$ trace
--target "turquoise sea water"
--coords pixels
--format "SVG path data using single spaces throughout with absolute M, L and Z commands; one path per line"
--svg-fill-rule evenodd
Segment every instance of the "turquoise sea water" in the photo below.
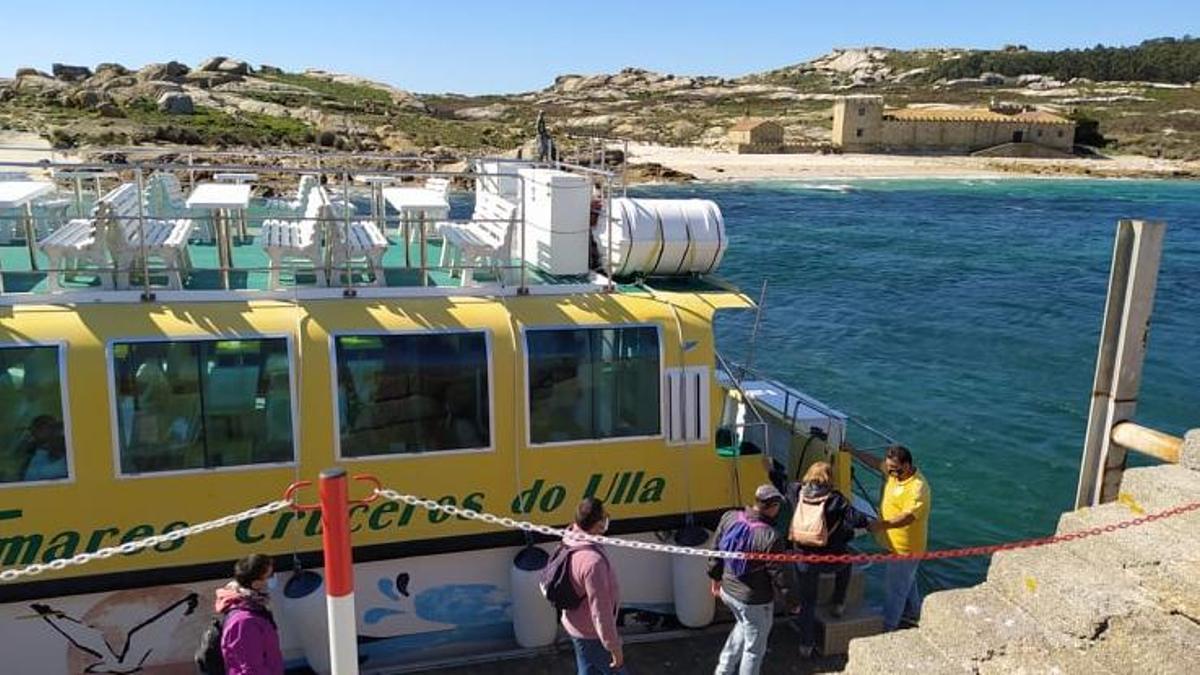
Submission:
M 705 197 L 721 204 L 731 245 L 720 272 L 756 297 L 764 278 L 769 284 L 754 366 L 884 430 L 911 448 L 933 489 L 931 545 L 937 548 L 1002 541 L 1050 533 L 1074 497 L 1116 223 L 1119 218 L 1164 219 L 1168 226 L 1137 419 L 1175 435 L 1200 425 L 1200 184 L 1179 182 L 1046 180 L 867 180 L 835 183 L 748 183 L 641 188 L 638 193 L 660 197 Z M 986 560 L 929 563 L 930 579 L 937 585 L 964 585 L 981 579 Z M 742 314 L 717 324 L 720 349 L 733 359 L 744 359 L 753 316 Z

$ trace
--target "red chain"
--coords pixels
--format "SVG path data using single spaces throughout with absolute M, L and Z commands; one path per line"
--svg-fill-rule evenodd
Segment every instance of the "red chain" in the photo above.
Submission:
M 915 554 L 872 553 L 862 554 L 748 553 L 741 554 L 745 559 L 772 562 L 842 563 L 884 562 L 898 560 L 921 560 L 958 558 L 989 555 L 1006 550 L 1034 548 L 1062 542 L 1074 541 L 1114 532 L 1194 511 L 1200 510 L 1200 502 L 1194 502 L 1120 522 L 1069 533 L 996 544 L 931 551 Z

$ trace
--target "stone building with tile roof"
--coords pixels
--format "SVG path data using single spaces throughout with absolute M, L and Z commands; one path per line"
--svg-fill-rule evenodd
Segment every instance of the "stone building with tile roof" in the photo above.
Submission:
M 1074 142 L 1075 121 L 1048 112 L 1015 107 L 992 106 L 987 108 L 933 107 L 885 108 L 881 96 L 845 96 L 835 102 L 833 112 L 833 145 L 851 152 L 894 151 L 973 152 L 1013 144 L 1018 148 L 1031 144 L 1056 153 L 1070 153 Z

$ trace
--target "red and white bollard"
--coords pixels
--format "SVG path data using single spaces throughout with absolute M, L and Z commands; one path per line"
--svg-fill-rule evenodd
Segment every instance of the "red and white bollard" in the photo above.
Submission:
M 349 515 L 348 481 L 345 469 L 333 468 L 320 472 L 318 485 L 322 519 L 326 596 L 331 670 L 334 675 L 358 675 L 358 659 L 350 524 Z

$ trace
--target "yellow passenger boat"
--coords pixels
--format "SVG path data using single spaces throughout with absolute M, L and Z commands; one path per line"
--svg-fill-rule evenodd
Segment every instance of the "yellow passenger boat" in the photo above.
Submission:
M 117 184 L 89 196 L 50 165 L 20 167 L 40 196 L 3 212 L 12 237 L 0 247 L 0 429 L 0 570 L 15 570 L 163 533 L 278 499 L 288 485 L 334 465 L 375 476 L 385 487 L 476 510 L 546 524 L 567 523 L 580 497 L 595 495 L 609 504 L 615 536 L 703 545 L 721 511 L 747 501 L 763 473 L 763 451 L 794 473 L 818 458 L 836 461 L 844 491 L 849 480 L 849 463 L 835 452 L 846 428 L 844 416 L 777 382 L 740 380 L 720 359 L 714 344 L 714 316 L 755 304 L 714 274 L 728 243 L 720 210 L 709 200 L 632 200 L 601 170 L 500 160 L 479 162 L 463 177 L 371 169 L 367 175 L 328 160 L 308 167 L 136 163 L 82 168 L 105 171 Z M 271 592 L 289 665 L 328 672 L 318 513 L 285 509 L 206 534 L 0 584 L 0 632 L 7 673 L 191 672 L 191 656 L 210 617 L 213 590 L 228 579 L 234 559 L 254 551 L 277 555 L 278 586 Z M 557 636 L 556 617 L 516 558 L 534 542 L 521 533 L 382 500 L 351 509 L 360 654 L 364 670 L 550 644 Z M 715 612 L 700 562 L 622 549 L 610 552 L 621 580 L 627 631 L 704 626 Z M 267 179 L 298 185 L 295 199 L 263 199 Z

